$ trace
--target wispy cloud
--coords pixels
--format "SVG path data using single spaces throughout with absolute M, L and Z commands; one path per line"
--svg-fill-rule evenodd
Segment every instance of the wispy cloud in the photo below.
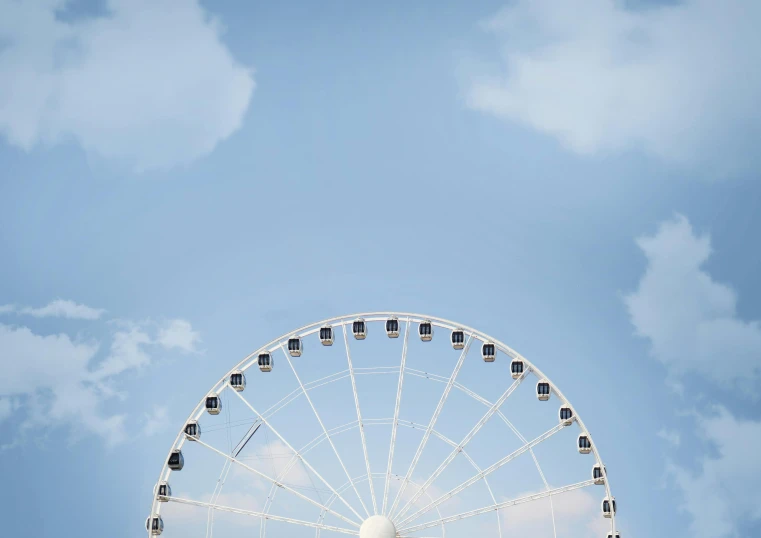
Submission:
M 159 433 L 167 429 L 169 425 L 168 408 L 164 406 L 154 406 L 151 412 L 144 415 L 143 431 L 143 435 L 150 437 Z
M 110 330 L 109 339 L 73 337 L 64 332 L 53 334 L 40 334 L 27 327 L 0 324 L 0 364 L 3 374 L 0 378 L 0 418 L 9 414 L 12 409 L 22 412 L 14 423 L 22 439 L 37 427 L 51 428 L 68 428 L 73 435 L 96 434 L 112 445 L 122 442 L 127 434 L 127 413 L 107 411 L 105 403 L 114 397 L 126 397 L 117 390 L 123 374 L 147 368 L 153 361 L 153 349 L 160 344 L 150 331 L 156 331 L 153 325 L 123 322 L 103 324 L 100 328 Z M 144 427 L 155 432 L 166 411 L 154 409 L 154 413 Z M 188 322 L 187 330 L 197 335 Z
M 674 447 L 680 446 L 681 442 L 681 436 L 678 431 L 664 429 L 659 430 L 657 435 L 662 439 Z
M 467 89 L 468 106 L 549 133 L 580 155 L 640 148 L 671 162 L 700 170 L 714 177 L 750 171 L 759 163 L 758 138 L 761 133 L 761 113 L 756 100 L 761 91 L 761 34 L 756 26 L 761 14 L 761 3 L 744 0 L 693 0 L 632 10 L 619 0 L 514 0 L 484 25 L 501 41 L 503 65 L 498 69 L 470 78 Z
M 33 428 L 36 424 L 51 427 L 70 426 L 103 436 L 111 445 L 123 440 L 123 415 L 104 415 L 100 411 L 101 394 L 97 387 L 88 383 L 89 372 L 88 367 L 98 350 L 98 342 L 73 341 L 67 334 L 42 335 L 36 334 L 26 327 L 13 327 L 0 324 L 0 349 L 2 353 L 3 376 L 0 380 L 0 395 L 24 399 L 27 403 L 25 417 L 19 421 L 22 430 Z
M 756 321 L 744 321 L 736 314 L 737 295 L 729 286 L 716 282 L 702 267 L 712 254 L 710 236 L 695 234 L 688 220 L 678 214 L 674 219 L 661 223 L 655 235 L 638 238 L 637 243 L 647 257 L 648 265 L 636 291 L 624 299 L 637 333 L 652 342 L 652 355 L 666 365 L 683 399 L 689 393 L 690 379 L 682 374 L 698 373 L 709 382 L 725 388 L 740 388 L 738 395 L 757 398 L 761 350 L 761 325 Z M 761 478 L 761 465 L 757 454 L 761 441 L 761 422 L 737 418 L 724 406 L 714 406 L 701 413 L 694 411 L 697 437 L 705 442 L 705 451 L 695 442 L 690 447 L 699 449 L 698 468 L 694 471 L 682 459 L 668 465 L 667 472 L 681 495 L 681 509 L 691 517 L 688 535 L 698 538 L 728 538 L 740 535 L 744 524 L 761 520 L 761 495 L 754 486 Z M 675 448 L 681 446 L 683 437 L 694 434 L 663 428 L 656 434 Z
M 678 216 L 672 220 L 662 223 L 655 235 L 638 238 L 637 243 L 647 258 L 648 265 L 636 291 L 624 299 L 637 334 L 651 341 L 653 356 L 667 366 L 672 375 L 678 376 L 690 372 L 698 373 L 726 388 L 739 387 L 748 397 L 758 397 L 757 388 L 761 373 L 761 324 L 757 321 L 743 321 L 737 314 L 737 295 L 731 287 L 715 281 L 702 267 L 712 254 L 710 238 L 706 235 L 699 236 L 694 233 L 688 220 L 683 216 Z
M 94 308 L 68 300 L 57 299 L 40 308 L 25 307 L 15 310 L 19 314 L 29 315 L 40 318 L 49 317 L 59 317 L 72 319 L 95 320 L 99 319 L 105 312 L 105 310 Z M 11 308 L 8 312 L 14 311 Z
M 195 352 L 197 344 L 201 341 L 199 333 L 193 330 L 191 325 L 188 321 L 181 319 L 173 319 L 166 322 L 165 326 L 160 329 L 157 338 L 157 342 L 167 349 L 179 349 L 186 352 Z
M 758 448 L 761 444 L 761 422 L 738 419 L 723 407 L 716 407 L 714 415 L 703 417 L 697 421 L 698 434 L 715 449 L 716 456 L 705 456 L 700 459 L 698 472 L 693 472 L 680 464 L 670 464 L 669 473 L 682 493 L 684 498 L 681 508 L 692 517 L 688 535 L 697 538 L 721 538 L 739 536 L 743 523 L 761 521 L 761 493 L 757 486 L 761 478 L 761 462 L 758 457 Z
M 104 158 L 126 162 L 140 169 L 162 168 L 191 161 L 210 152 L 240 127 L 254 88 L 253 72 L 235 61 L 221 40 L 222 25 L 204 10 L 197 0 L 177 0 L 170 2 L 155 2 L 147 0 L 108 0 L 104 15 L 71 22 L 60 20 L 56 14 L 62 2 L 19 2 L 15 0 L 0 0 L 0 43 L 0 80 L 4 81 L 0 99 L 0 131 L 12 145 L 28 150 L 38 145 L 74 139 L 87 151 Z
M 0 398 L 0 422 L 4 421 L 4 420 L 10 416 L 13 410 L 13 404 L 11 398 Z

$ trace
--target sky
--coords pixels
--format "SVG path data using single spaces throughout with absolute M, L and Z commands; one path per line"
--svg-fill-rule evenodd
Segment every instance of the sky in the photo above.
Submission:
M 622 536 L 722 538 L 756 535 L 761 531 L 758 448 L 761 444 L 761 250 L 752 246 L 761 230 L 761 34 L 761 4 L 750 0 L 612 0 L 356 3 L 104 0 L 0 0 L 0 467 L 4 536 L 59 536 L 62 529 L 76 529 L 81 536 L 142 536 L 158 473 L 188 414 L 227 370 L 277 336 L 321 319 L 370 311 L 417 312 L 456 321 L 498 338 L 539 366 L 564 393 L 591 432 L 607 466 Z M 558 537 L 602 536 L 599 489 L 557 496 Z M 528 503 L 501 522 L 503 533 L 545 535 L 546 509 Z M 253 371 L 246 392 L 266 403 L 298 387 L 281 358 L 265 389 Z M 476 355 L 463 383 L 495 398 L 512 380 L 490 375 Z M 259 507 L 267 486 L 232 472 L 227 500 Z M 413 337 L 421 366 L 447 377 L 458 356 L 450 348 L 445 365 L 424 351 L 448 348 L 440 330 L 428 349 Z M 529 387 L 510 417 L 537 434 L 544 430 Z M 217 459 L 196 483 L 185 469 L 174 490 L 211 494 L 219 469 Z M 386 340 L 379 325 L 368 335 L 367 357 L 383 362 L 402 342 Z M 252 460 L 280 466 L 270 455 L 289 449 L 271 431 L 266 442 L 250 447 Z M 441 384 L 430 395 L 405 393 L 401 415 L 435 407 Z M 486 408 L 463 403 L 463 413 L 448 415 L 455 436 Z M 302 361 L 306 381 L 346 367 L 322 368 L 326 362 Z M 301 400 L 280 426 L 294 431 L 310 408 Z M 492 443 L 475 446 L 487 460 L 509 435 L 497 429 Z M 252 419 L 235 394 L 225 394 L 226 412 Z M 396 389 L 393 377 L 380 376 L 364 390 Z M 578 464 L 548 464 L 557 481 Z M 182 517 L 205 537 L 205 511 L 202 518 Z M 307 490 L 312 472 L 288 477 Z M 326 351 L 310 339 L 303 358 Z M 341 412 L 333 410 L 325 420 L 339 425 Z M 166 536 L 179 535 L 167 516 Z M 512 477 L 500 481 L 509 499 Z M 555 417 L 557 401 L 542 416 Z

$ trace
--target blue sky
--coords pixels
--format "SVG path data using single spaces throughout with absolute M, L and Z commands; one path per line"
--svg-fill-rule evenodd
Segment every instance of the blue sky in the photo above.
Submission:
M 760 444 L 761 256 L 752 238 L 761 231 L 758 96 L 761 92 L 760 7 L 752 1 L 614 2 L 507 2 L 359 5 L 300 2 L 274 4 L 194 1 L 25 2 L 0 2 L 0 406 L 4 518 L 7 535 L 48 537 L 74 527 L 86 536 L 137 536 L 147 515 L 158 470 L 183 420 L 212 384 L 241 358 L 289 329 L 332 316 L 372 310 L 414 311 L 452 319 L 495 335 L 546 371 L 579 411 L 605 457 L 625 536 L 731 537 L 759 533 L 761 467 L 753 453 Z M 591 506 L 584 497 L 569 509 L 566 537 L 587 535 L 588 515 L 599 520 L 598 491 Z

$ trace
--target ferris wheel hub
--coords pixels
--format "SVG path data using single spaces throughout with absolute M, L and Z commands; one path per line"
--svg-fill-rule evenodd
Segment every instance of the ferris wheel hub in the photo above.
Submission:
M 360 528 L 360 538 L 395 538 L 397 534 L 395 526 L 391 520 L 381 515 L 374 515 L 364 521 Z

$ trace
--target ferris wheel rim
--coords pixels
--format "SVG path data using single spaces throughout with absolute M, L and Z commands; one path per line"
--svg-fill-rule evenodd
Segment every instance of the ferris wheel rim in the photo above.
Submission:
M 288 356 L 283 346 L 293 337 L 303 338 L 318 332 L 322 327 L 340 325 L 346 335 L 346 326 L 358 320 L 366 322 L 382 322 L 392 318 L 407 322 L 407 334 L 412 323 L 429 323 L 433 326 L 452 331 L 461 330 L 484 344 L 493 344 L 496 349 L 512 359 L 523 361 L 527 367 L 523 377 L 533 372 L 539 379 L 549 383 L 551 392 L 555 393 L 562 403 L 568 405 L 573 411 L 573 419 L 590 442 L 590 453 L 594 455 L 595 463 L 601 467 L 604 478 L 605 497 L 603 501 L 612 500 L 613 507 L 610 516 L 612 535 L 617 536 L 615 499 L 612 494 L 605 465 L 591 433 L 574 407 L 558 387 L 548 376 L 531 361 L 500 340 L 478 329 L 443 318 L 416 313 L 393 311 L 370 311 L 336 316 L 311 323 L 285 333 L 265 344 L 243 358 L 212 386 L 211 390 L 206 392 L 197 405 L 184 422 L 164 461 L 157 484 L 167 481 L 172 471 L 168 465 L 169 458 L 175 450 L 180 450 L 187 440 L 184 430 L 185 425 L 203 416 L 205 401 L 209 394 L 218 394 L 227 389 L 230 375 L 236 372 L 245 372 L 254 364 L 253 359 L 260 353 L 265 351 L 271 353 L 280 349 Z M 158 496 L 154 493 L 150 517 L 160 516 L 161 506 Z M 533 457 L 548 491 L 549 486 L 535 457 Z M 373 474 L 368 467 L 367 479 L 371 482 Z M 552 510 L 553 528 L 555 524 L 554 506 Z

